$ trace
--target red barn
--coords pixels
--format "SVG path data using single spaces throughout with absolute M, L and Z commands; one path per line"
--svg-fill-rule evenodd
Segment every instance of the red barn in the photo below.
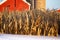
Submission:
M 25 10 L 29 10 L 30 8 L 30 4 L 24 0 L 5 0 L 1 2 L 0 3 L 0 11 L 3 11 L 4 8 L 8 7 L 9 11 L 16 10 L 21 10 L 19 11 Z
M 60 12 L 60 8 L 59 10 L 56 11 L 59 12 Z

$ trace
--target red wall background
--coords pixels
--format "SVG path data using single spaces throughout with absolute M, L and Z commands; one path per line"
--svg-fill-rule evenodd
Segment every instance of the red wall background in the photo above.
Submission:
M 13 0 L 7 0 L 6 2 L 1 5 L 0 6 L 0 11 L 4 11 L 2 10 L 8 6 L 9 6 L 9 11 L 11 11 L 15 9 L 18 10 L 22 11 L 23 10 L 29 10 L 29 6 L 31 5 L 29 5 L 22 0 L 15 0 L 17 1 Z M 15 5 L 16 3 L 16 7 Z

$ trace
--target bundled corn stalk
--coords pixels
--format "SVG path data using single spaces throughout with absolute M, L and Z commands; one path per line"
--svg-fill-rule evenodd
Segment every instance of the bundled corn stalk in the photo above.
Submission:
M 55 10 L 51 11 L 50 9 L 50 11 L 48 10 L 45 12 L 44 12 L 41 10 L 34 10 L 19 12 L 21 11 L 14 11 L 10 12 L 7 10 L 2 11 L 4 12 L 0 12 L 0 33 L 1 33 L 5 34 L 3 33 L 8 34 L 17 34 L 30 35 L 36 35 L 40 36 L 38 35 L 51 36 L 58 36 L 58 29 L 59 25 L 58 27 L 58 22 L 56 21 L 60 20 L 60 13 L 56 12 Z

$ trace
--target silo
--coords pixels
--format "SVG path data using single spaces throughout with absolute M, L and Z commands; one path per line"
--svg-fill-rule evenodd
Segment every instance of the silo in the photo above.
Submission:
M 31 0 L 31 9 L 34 9 L 34 1 L 36 0 Z
M 38 9 L 45 9 L 46 4 L 46 0 L 35 0 L 35 8 Z

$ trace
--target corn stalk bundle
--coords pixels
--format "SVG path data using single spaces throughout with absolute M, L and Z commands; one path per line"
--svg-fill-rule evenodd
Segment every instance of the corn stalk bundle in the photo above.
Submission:
M 6 33 L 4 34 L 17 34 L 30 35 L 36 35 L 41 36 L 39 35 L 50 36 L 58 36 L 58 30 L 59 26 L 58 21 L 60 21 L 60 13 L 57 12 L 53 10 L 54 11 L 48 10 L 47 9 L 44 13 L 42 10 L 34 10 L 19 12 L 21 11 L 14 11 L 10 12 L 7 10 L 2 11 L 4 12 L 0 12 L 0 33 L 2 34 Z

